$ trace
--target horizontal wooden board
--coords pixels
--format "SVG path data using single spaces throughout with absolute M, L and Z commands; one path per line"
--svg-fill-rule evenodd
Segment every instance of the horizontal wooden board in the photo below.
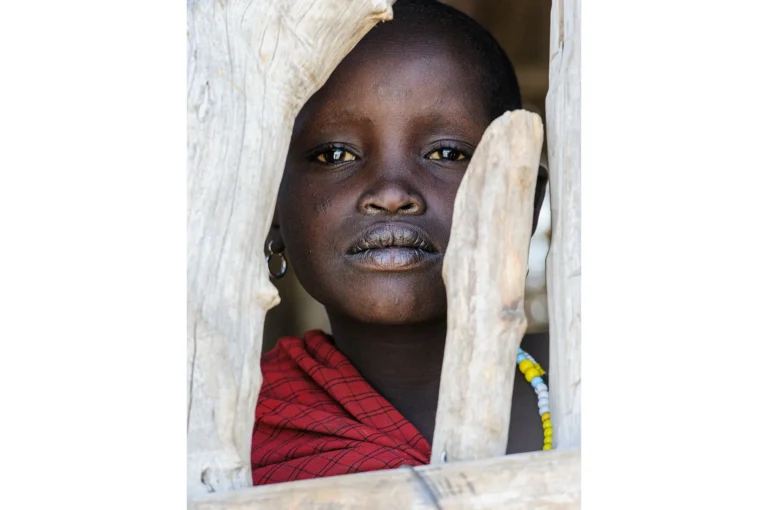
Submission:
M 552 450 L 471 461 L 363 473 L 257 487 L 201 496 L 189 501 L 189 508 L 196 510 L 252 510 L 261 509 L 342 510 L 362 508 L 369 510 L 437 509 L 442 510 L 477 509 L 536 510 L 563 510 L 580 508 L 580 450 Z

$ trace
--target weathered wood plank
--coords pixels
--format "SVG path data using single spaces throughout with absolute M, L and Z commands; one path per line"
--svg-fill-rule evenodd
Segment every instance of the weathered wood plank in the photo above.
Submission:
M 546 107 L 552 219 L 552 238 L 547 263 L 547 278 L 550 331 L 550 406 L 554 430 L 553 441 L 555 448 L 574 448 L 580 446 L 581 348 L 581 205 L 580 184 L 581 72 L 580 61 L 581 41 L 580 0 L 555 0 L 552 5 L 551 30 L 550 86 L 546 101 Z
M 539 510 L 567 510 L 580 508 L 580 450 L 558 450 L 505 456 L 481 460 L 363 473 L 272 485 L 203 496 L 190 501 L 189 508 L 195 510 L 255 510 L 259 509 L 304 510 L 317 510 L 324 509 L 343 510 L 364 508 L 368 510 L 424 510 L 429 509 L 452 510 L 470 509 Z
M 303 104 L 326 80 L 338 63 L 376 23 L 392 17 L 391 0 L 188 0 L 188 189 L 187 260 L 188 288 L 188 494 L 245 487 L 251 484 L 250 453 L 254 411 L 261 381 L 259 362 L 265 311 L 280 302 L 276 291 L 269 281 L 262 249 L 274 208 L 295 117 Z
M 535 190 L 543 137 L 542 123 L 538 115 L 520 110 L 507 113 L 494 121 L 485 132 L 459 188 L 455 203 L 450 242 L 445 255 L 443 270 L 448 302 L 448 327 L 432 453 L 432 462 L 478 459 L 505 455 L 507 445 L 517 350 L 525 332 L 524 290 L 531 233 Z

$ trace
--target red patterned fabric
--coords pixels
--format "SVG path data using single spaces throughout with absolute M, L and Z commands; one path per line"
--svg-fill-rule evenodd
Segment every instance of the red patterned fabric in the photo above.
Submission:
M 262 357 L 263 382 L 257 405 L 251 456 L 254 485 L 258 485 L 360 472 L 395 468 L 405 465 L 415 466 L 429 464 L 430 445 L 417 429 L 367 383 L 344 355 L 335 347 L 331 338 L 319 331 L 309 331 L 304 338 L 283 337 L 274 348 Z

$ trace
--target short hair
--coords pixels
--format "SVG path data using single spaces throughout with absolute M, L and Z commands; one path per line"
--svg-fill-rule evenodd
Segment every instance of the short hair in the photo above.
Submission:
M 473 62 L 478 71 L 482 85 L 488 94 L 489 102 L 489 113 L 492 118 L 496 118 L 505 112 L 522 108 L 522 101 L 518 82 L 513 64 L 505 52 L 493 36 L 473 18 L 452 7 L 435 0 L 398 0 L 393 4 L 394 20 L 386 23 L 397 24 L 398 20 L 402 20 L 410 25 L 414 24 L 439 30 L 446 34 L 450 34 L 452 39 L 472 52 L 477 58 Z

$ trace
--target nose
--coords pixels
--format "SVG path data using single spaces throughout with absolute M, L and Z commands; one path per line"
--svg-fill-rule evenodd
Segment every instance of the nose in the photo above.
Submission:
M 384 182 L 367 192 L 360 198 L 358 210 L 362 213 L 368 215 L 417 215 L 421 214 L 425 211 L 426 207 L 424 199 L 420 194 L 408 188 L 402 183 L 389 181 L 391 182 Z

